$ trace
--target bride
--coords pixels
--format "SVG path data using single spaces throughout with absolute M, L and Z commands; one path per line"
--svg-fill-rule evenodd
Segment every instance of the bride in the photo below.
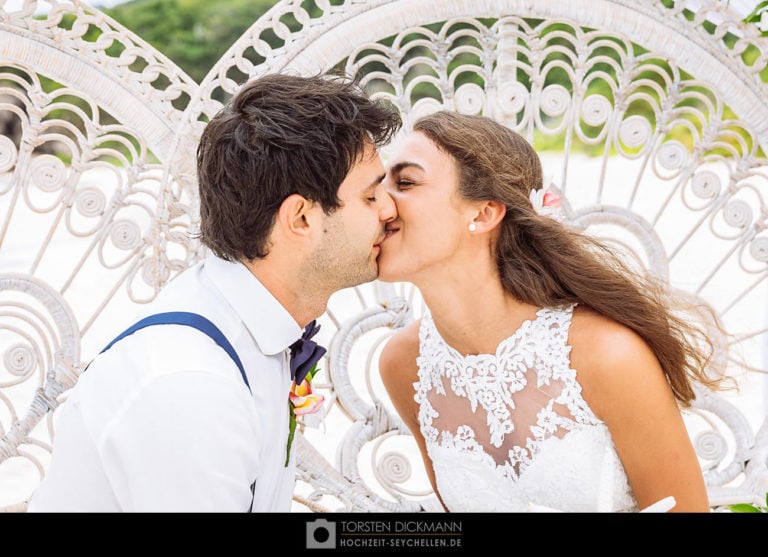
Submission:
M 418 287 L 427 307 L 423 317 L 395 334 L 381 351 L 379 369 L 390 399 L 418 442 L 431 483 L 443 506 L 450 511 L 511 511 L 624 512 L 655 508 L 659 501 L 671 503 L 660 510 L 707 513 L 710 509 L 703 475 L 680 411 L 694 399 L 694 382 L 716 389 L 719 383 L 707 374 L 713 348 L 703 329 L 673 310 L 661 287 L 623 266 L 618 258 L 594 239 L 559 222 L 558 196 L 543 190 L 540 158 L 524 138 L 491 119 L 443 111 L 422 118 L 387 160 L 386 187 L 398 207 L 399 218 L 389 223 L 379 259 L 379 280 L 411 282 Z

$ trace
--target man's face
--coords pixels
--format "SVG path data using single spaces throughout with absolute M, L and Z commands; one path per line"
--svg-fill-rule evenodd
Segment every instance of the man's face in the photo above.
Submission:
M 378 275 L 377 259 L 380 252 L 380 245 L 386 238 L 384 224 L 397 216 L 393 200 L 383 187 L 384 169 L 378 153 L 372 145 L 368 145 L 362 156 L 353 167 L 340 186 L 338 195 L 342 204 L 333 214 L 324 217 L 322 239 L 312 258 L 313 272 L 322 273 L 329 286 L 335 290 L 353 286 L 374 280 Z

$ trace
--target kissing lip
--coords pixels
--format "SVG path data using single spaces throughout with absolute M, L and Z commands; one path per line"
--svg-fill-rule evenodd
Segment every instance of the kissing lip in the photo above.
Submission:
M 381 243 L 385 241 L 397 232 L 399 231 L 399 227 L 396 226 L 392 224 L 387 224 L 385 227 L 385 233 L 383 238 L 380 243 Z
M 384 234 L 378 242 L 374 244 L 374 247 L 380 247 L 382 243 L 383 243 L 392 235 L 400 229 L 393 226 L 387 225 L 384 230 Z

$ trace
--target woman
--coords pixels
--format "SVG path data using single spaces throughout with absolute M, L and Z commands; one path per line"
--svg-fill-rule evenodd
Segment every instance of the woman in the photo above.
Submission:
M 623 266 L 619 258 L 588 235 L 572 230 L 552 217 L 551 193 L 543 198 L 541 160 L 524 138 L 491 119 L 442 111 L 422 118 L 388 158 L 386 184 L 400 215 L 390 225 L 379 259 L 380 280 L 409 281 L 419 288 L 427 309 L 423 317 L 395 334 L 383 348 L 379 363 L 382 379 L 395 407 L 416 438 L 431 482 L 444 507 L 450 511 L 635 511 L 670 502 L 660 510 L 707 513 L 710 509 L 701 469 L 680 411 L 695 398 L 693 383 L 717 387 L 706 371 L 713 349 L 703 330 L 671 309 L 662 289 Z

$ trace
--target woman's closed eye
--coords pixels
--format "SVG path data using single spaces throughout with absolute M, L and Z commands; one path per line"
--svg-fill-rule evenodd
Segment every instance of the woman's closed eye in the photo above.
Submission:
M 401 178 L 397 180 L 396 179 L 395 183 L 398 189 L 405 189 L 410 187 L 414 185 L 413 181 L 402 178 Z

